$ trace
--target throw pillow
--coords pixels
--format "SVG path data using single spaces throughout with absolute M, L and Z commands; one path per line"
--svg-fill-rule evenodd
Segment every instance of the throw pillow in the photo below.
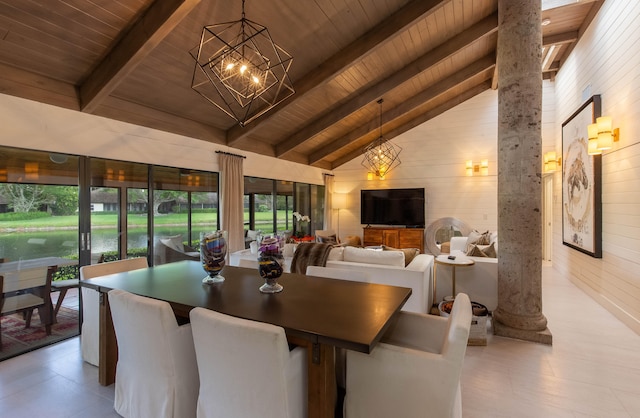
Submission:
M 487 257 L 487 256 L 477 245 L 473 244 L 471 244 L 468 248 L 466 254 L 467 256 L 482 257 Z
M 487 257 L 492 258 L 496 258 L 497 256 L 497 252 L 494 245 L 496 244 L 494 243 L 491 244 L 491 245 L 483 250 L 483 252 Z
M 419 249 L 415 248 L 411 248 L 399 249 L 383 245 L 382 247 L 383 251 L 400 251 L 404 253 L 405 263 L 405 268 L 415 257 L 415 256 L 419 254 Z
M 467 247 L 473 244 L 480 245 L 489 245 L 491 240 L 491 233 L 488 231 L 482 233 L 476 230 L 470 232 L 467 239 Z
M 471 244 L 468 248 L 466 255 L 469 256 L 494 258 L 498 257 L 494 247 L 494 243 L 483 249 L 481 249 L 477 244 Z
M 479 245 L 489 245 L 491 242 L 491 233 L 488 231 L 487 231 L 483 233 L 482 234 L 480 238 L 477 243 Z
M 334 235 L 326 236 L 317 236 L 317 242 L 324 243 L 337 244 L 337 238 L 335 234 Z
M 355 246 L 359 247 L 362 245 L 360 237 L 356 235 L 347 235 L 345 238 L 343 243 L 350 246 Z

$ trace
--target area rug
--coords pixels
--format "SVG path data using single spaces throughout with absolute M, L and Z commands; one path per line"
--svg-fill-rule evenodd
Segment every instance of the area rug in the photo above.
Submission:
M 53 324 L 51 335 L 46 335 L 45 327 L 40 321 L 37 310 L 34 311 L 30 328 L 25 328 L 25 322 L 20 313 L 1 317 L 2 346 L 0 348 L 0 361 L 10 358 L 77 335 L 79 334 L 79 315 L 77 310 L 61 307 L 57 316 L 57 323 Z

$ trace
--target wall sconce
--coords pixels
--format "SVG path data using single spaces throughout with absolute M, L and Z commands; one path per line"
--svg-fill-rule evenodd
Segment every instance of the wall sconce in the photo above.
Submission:
M 599 155 L 605 150 L 611 149 L 614 142 L 619 142 L 619 128 L 613 129 L 611 117 L 607 116 L 596 118 L 596 123 L 588 125 L 588 136 L 589 140 L 588 147 L 588 155 Z
M 481 160 L 480 167 L 480 174 L 483 176 L 488 176 L 488 160 L 484 159 L 486 160 Z
M 466 176 L 473 176 L 474 167 L 473 166 L 473 161 L 471 160 L 467 160 L 466 163 Z
M 473 160 L 467 160 L 465 166 L 466 177 L 467 176 L 480 175 L 484 176 L 488 176 L 488 160 L 484 159 L 478 164 L 474 164 Z
M 555 172 L 560 165 L 561 167 L 561 157 L 557 157 L 556 151 L 550 151 L 544 154 L 544 172 L 547 173 Z

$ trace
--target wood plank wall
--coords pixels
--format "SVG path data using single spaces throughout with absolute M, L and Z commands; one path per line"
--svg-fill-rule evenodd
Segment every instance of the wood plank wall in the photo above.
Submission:
M 554 187 L 558 197 L 554 207 L 554 236 L 553 265 L 635 331 L 640 333 L 640 110 L 640 78 L 637 70 L 640 66 L 640 27 L 637 23 L 640 16 L 640 3 L 621 0 L 607 0 L 556 78 L 557 118 L 559 125 L 565 120 L 592 94 L 602 95 L 602 113 L 612 117 L 614 126 L 620 128 L 620 141 L 602 155 L 602 190 L 603 232 L 602 237 L 603 259 L 596 259 L 562 245 L 561 174 L 555 174 Z M 561 129 L 558 125 L 557 137 L 559 150 L 561 142 Z

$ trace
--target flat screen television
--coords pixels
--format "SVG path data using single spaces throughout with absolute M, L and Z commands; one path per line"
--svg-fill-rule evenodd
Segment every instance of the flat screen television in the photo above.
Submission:
M 425 224 L 425 188 L 407 188 L 405 189 L 393 189 L 361 190 L 361 223 L 369 225 L 390 225 L 423 228 Z

